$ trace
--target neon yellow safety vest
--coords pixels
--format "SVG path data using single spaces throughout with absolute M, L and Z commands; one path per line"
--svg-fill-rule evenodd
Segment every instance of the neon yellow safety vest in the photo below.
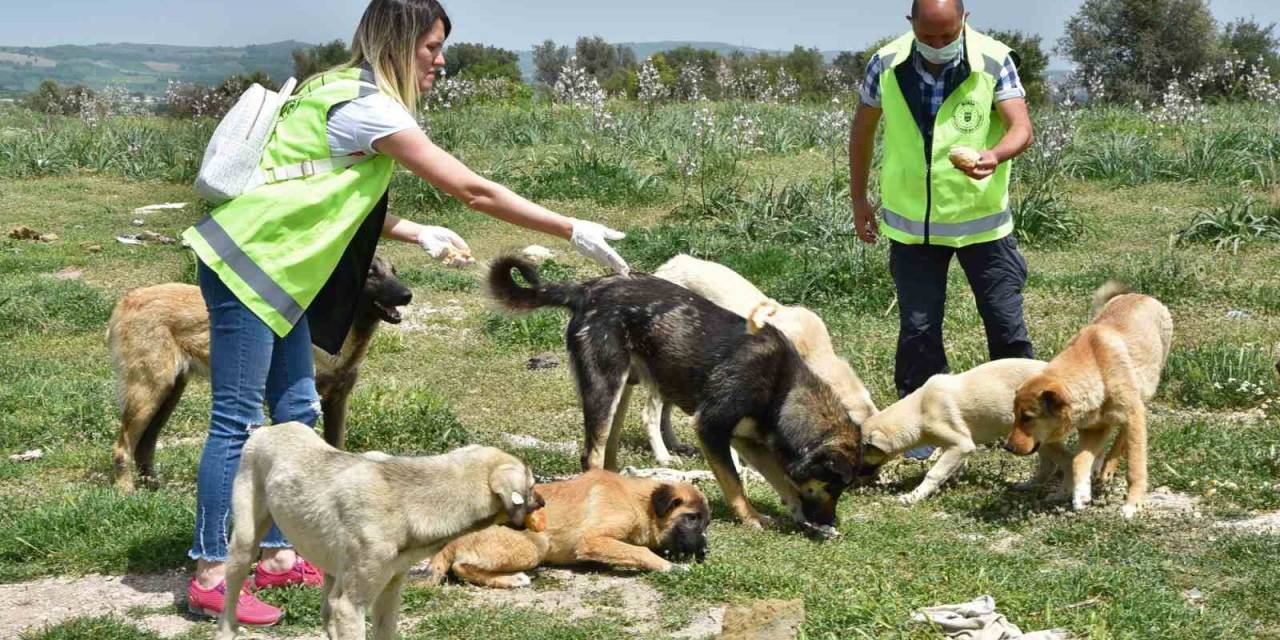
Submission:
M 993 175 L 976 181 L 954 167 L 948 157 L 952 145 L 963 145 L 982 150 L 994 147 L 1008 130 L 994 107 L 994 93 L 1009 47 L 966 26 L 963 68 L 951 72 L 964 79 L 954 86 L 934 118 L 930 119 L 918 86 L 919 76 L 911 60 L 915 39 L 910 31 L 878 51 L 883 67 L 880 81 L 884 127 L 883 156 L 881 172 L 882 234 L 903 244 L 925 244 L 958 247 L 1000 239 L 1012 232 L 1014 224 L 1009 204 L 1010 162 L 1001 163 Z
M 326 283 L 361 224 L 387 191 L 395 167 L 393 158 L 379 154 L 345 169 L 263 185 L 222 205 L 182 235 L 202 262 L 215 272 L 229 289 L 279 336 L 287 335 Z M 328 115 L 334 106 L 378 92 L 372 72 L 356 67 L 325 74 L 305 83 L 285 105 L 259 164 L 264 170 L 331 158 L 327 132 Z

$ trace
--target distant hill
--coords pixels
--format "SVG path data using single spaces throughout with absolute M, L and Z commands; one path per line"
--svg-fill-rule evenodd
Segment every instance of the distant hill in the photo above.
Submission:
M 0 97 L 33 91 L 44 79 L 52 79 L 62 84 L 83 84 L 97 90 L 112 85 L 125 86 L 129 91 L 152 95 L 162 95 L 169 80 L 213 84 L 232 74 L 249 74 L 260 69 L 279 82 L 293 74 L 291 51 L 314 45 L 290 40 L 276 43 L 238 47 L 199 47 L 121 43 L 117 44 L 71 45 L 38 48 L 0 46 Z M 726 55 L 738 51 L 751 55 L 762 52 L 782 53 L 778 51 L 716 42 L 676 41 L 619 43 L 632 49 L 639 60 L 684 46 L 713 50 Z M 518 51 L 520 68 L 526 79 L 532 78 L 534 69 L 531 50 Z M 824 58 L 829 62 L 837 55 L 837 51 L 823 51 Z
M 62 84 L 82 84 L 97 89 L 112 85 L 125 86 L 129 91 L 153 95 L 163 94 L 169 80 L 213 84 L 232 74 L 248 74 L 260 69 L 266 71 L 273 79 L 282 80 L 292 74 L 291 50 L 309 45 L 294 40 L 274 43 L 241 47 L 198 47 L 134 44 L 67 45 L 37 48 L 0 46 L 0 93 L 32 91 L 45 79 L 52 79 Z

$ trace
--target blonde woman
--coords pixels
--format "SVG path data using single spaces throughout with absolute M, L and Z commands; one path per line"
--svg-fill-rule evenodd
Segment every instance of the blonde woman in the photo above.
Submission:
M 547 210 L 478 175 L 436 145 L 416 126 L 415 109 L 421 94 L 430 90 L 444 61 L 442 51 L 452 25 L 438 0 L 371 0 L 353 38 L 353 58 L 348 64 L 305 81 L 285 107 L 260 163 L 272 180 L 218 208 L 183 234 L 199 257 L 198 278 L 210 315 L 211 341 L 212 418 L 198 473 L 195 537 L 190 555 L 198 564 L 188 588 L 189 606 L 196 613 L 216 616 L 222 609 L 231 487 L 250 428 L 265 423 L 262 407 L 266 402 L 273 423 L 298 421 L 314 425 L 319 415 L 310 344 L 335 352 L 339 349 L 352 321 L 352 298 L 361 289 L 378 236 L 420 245 L 434 258 L 457 265 L 470 261 L 470 249 L 463 239 L 446 228 L 421 225 L 386 214 L 386 192 L 396 166 L 401 165 L 475 210 L 516 225 L 569 240 L 579 252 L 622 274 L 628 265 L 607 243 L 624 235 L 596 223 L 568 218 Z M 262 543 L 263 551 L 253 580 L 257 588 L 323 582 L 317 570 L 296 555 L 275 528 Z M 267 625 L 277 622 L 283 613 L 243 590 L 237 616 L 242 624 Z

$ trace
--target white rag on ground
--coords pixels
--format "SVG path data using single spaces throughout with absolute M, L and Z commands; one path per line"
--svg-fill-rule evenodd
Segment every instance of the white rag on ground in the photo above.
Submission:
M 916 612 L 912 619 L 918 622 L 929 622 L 939 627 L 948 638 L 956 640 L 1068 640 L 1074 637 L 1071 633 L 1062 629 L 1045 630 L 1024 634 L 1019 627 L 1008 621 L 1005 616 L 995 611 L 995 601 L 992 596 L 984 595 L 966 603 L 929 607 Z

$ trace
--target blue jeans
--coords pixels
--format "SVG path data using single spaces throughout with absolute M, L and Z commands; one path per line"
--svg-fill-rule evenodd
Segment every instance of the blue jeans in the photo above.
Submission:
M 314 426 L 320 415 L 319 397 L 316 389 L 310 333 L 305 316 L 286 337 L 280 338 L 233 294 L 213 271 L 201 263 L 198 267 L 198 282 L 210 316 L 210 372 L 212 391 L 212 408 L 209 432 L 203 451 L 198 472 L 195 535 L 189 557 L 218 563 L 227 560 L 232 486 L 243 448 L 252 428 L 264 424 L 264 401 L 275 423 L 296 421 Z M 273 526 L 261 546 L 277 548 L 290 546 L 278 529 Z

